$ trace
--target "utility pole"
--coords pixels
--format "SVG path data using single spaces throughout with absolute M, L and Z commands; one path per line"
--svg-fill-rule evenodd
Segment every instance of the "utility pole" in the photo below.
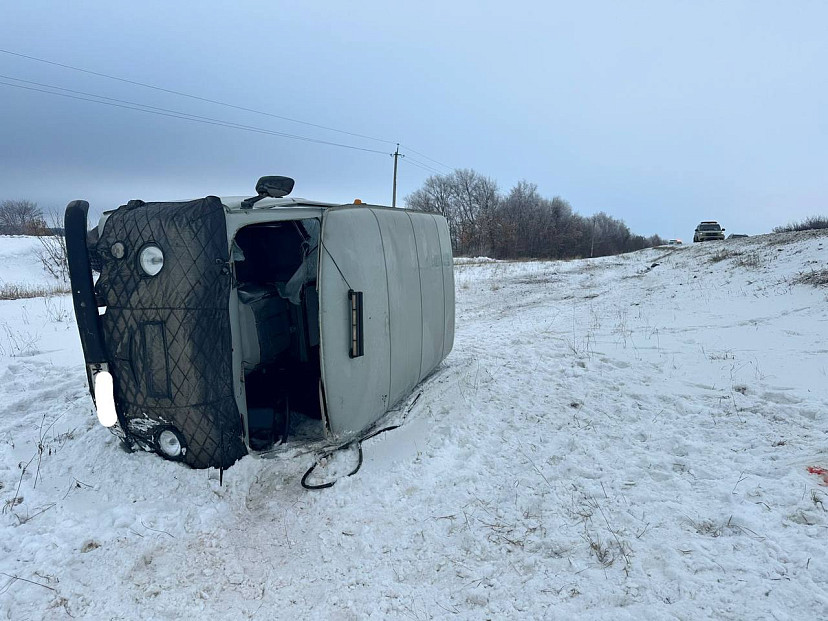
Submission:
M 395 152 L 390 155 L 394 158 L 393 179 L 392 206 L 392 207 L 396 207 L 397 181 L 398 159 L 400 157 L 406 157 L 399 153 L 399 143 L 397 143 Z

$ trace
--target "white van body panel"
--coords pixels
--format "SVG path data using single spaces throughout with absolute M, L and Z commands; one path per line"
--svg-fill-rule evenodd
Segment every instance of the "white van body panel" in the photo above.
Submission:
M 388 210 L 376 210 L 374 214 L 378 221 L 383 242 L 387 280 L 390 327 L 390 371 L 389 400 L 392 405 L 408 394 L 421 379 L 421 355 L 423 343 L 422 308 L 423 303 L 420 297 L 420 273 L 416 239 L 411 218 L 407 213 L 403 218 L 396 212 Z
M 454 324 L 454 297 L 451 252 L 445 219 L 433 214 L 377 207 L 349 206 L 327 210 L 323 216 L 318 279 L 320 317 L 321 375 L 326 399 L 326 420 L 329 433 L 338 438 L 354 436 L 375 422 L 439 365 L 452 347 Z M 363 293 L 364 356 L 350 358 L 351 327 L 349 289 Z
M 387 278 L 382 238 L 377 218 L 370 207 L 331 209 L 323 216 L 318 279 L 320 327 L 320 353 L 321 375 L 325 393 L 328 430 L 336 437 L 353 436 L 379 418 L 391 405 L 389 395 L 391 346 Z M 351 335 L 349 290 L 364 292 L 364 356 L 352 359 L 349 355 Z
M 419 379 L 424 378 L 443 358 L 445 335 L 445 299 L 444 280 L 438 224 L 432 216 L 411 218 L 416 236 L 421 285 L 422 315 L 422 327 L 423 331 Z

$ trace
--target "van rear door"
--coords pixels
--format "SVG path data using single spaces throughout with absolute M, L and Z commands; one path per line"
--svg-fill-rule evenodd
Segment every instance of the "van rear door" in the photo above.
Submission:
M 327 210 L 324 215 L 319 253 L 320 364 L 327 409 L 326 427 L 335 436 L 353 436 L 377 421 L 387 410 L 406 397 L 416 385 L 435 369 L 451 350 L 454 332 L 454 289 L 452 256 L 446 220 L 438 215 L 390 208 L 346 206 Z
M 328 209 L 323 217 L 319 258 L 320 361 L 328 432 L 338 437 L 353 436 L 377 420 L 390 406 L 390 341 L 388 288 L 384 248 L 378 220 L 372 210 L 366 207 L 343 207 Z M 355 339 L 360 347 L 354 348 Z

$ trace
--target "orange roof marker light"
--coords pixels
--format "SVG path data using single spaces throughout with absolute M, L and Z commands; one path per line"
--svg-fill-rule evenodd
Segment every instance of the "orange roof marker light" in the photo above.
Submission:
M 356 200 L 355 198 L 353 204 L 358 205 L 364 204 L 363 203 L 361 199 L 357 198 Z

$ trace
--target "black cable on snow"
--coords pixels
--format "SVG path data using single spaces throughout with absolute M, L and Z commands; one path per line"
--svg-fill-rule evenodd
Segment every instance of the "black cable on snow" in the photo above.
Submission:
M 358 462 L 356 468 L 342 478 L 353 476 L 360 470 L 363 463 L 363 456 L 362 443 L 367 440 L 377 436 L 383 433 L 400 427 L 399 424 L 382 428 L 358 440 L 353 440 L 337 448 L 320 455 L 315 463 L 306 471 L 301 480 L 302 487 L 309 490 L 315 490 L 331 488 L 339 479 L 316 485 L 307 483 L 308 478 L 318 466 L 320 461 L 328 458 L 337 452 L 356 444 L 358 448 Z
M 363 463 L 363 456 L 362 443 L 383 433 L 401 427 L 405 419 L 398 424 L 384 427 L 373 432 L 360 439 L 352 440 L 334 449 L 328 451 L 320 455 L 312 466 L 306 471 L 301 480 L 302 487 L 309 490 L 317 490 L 329 488 L 335 485 L 338 479 L 317 485 L 307 483 L 307 480 L 319 464 L 321 460 L 326 459 L 339 451 L 356 444 L 358 448 L 358 462 L 355 468 L 343 478 L 353 476 L 360 470 Z M 414 398 L 408 406 L 405 413 L 407 415 L 419 399 L 422 394 L 422 389 Z

